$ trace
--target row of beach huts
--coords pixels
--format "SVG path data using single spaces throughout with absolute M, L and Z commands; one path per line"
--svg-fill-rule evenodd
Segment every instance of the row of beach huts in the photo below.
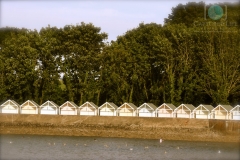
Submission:
M 35 114 L 58 115 L 75 115 L 108 116 L 126 116 L 149 117 L 162 117 L 185 118 L 213 119 L 225 119 L 240 120 L 240 105 L 233 107 L 230 105 L 219 105 L 214 108 L 212 105 L 204 105 L 202 104 L 196 107 L 191 104 L 182 104 L 177 107 L 172 104 L 164 103 L 158 107 L 151 103 L 145 103 L 138 107 L 131 103 L 125 103 L 118 107 L 118 106 L 111 102 L 107 102 L 103 104 L 99 107 L 92 102 L 86 102 L 80 106 L 77 106 L 74 102 L 68 101 L 59 106 L 52 101 L 47 101 L 40 106 L 32 100 L 28 100 L 20 105 L 13 100 L 8 100 L 0 105 L 0 113 L 5 114 Z

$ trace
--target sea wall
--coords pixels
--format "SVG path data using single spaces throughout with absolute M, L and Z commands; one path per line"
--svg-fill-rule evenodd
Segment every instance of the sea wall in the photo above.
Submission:
M 177 118 L 133 117 L 121 117 L 87 116 L 77 116 L 55 115 L 28 115 L 0 114 L 0 134 L 24 134 L 47 135 L 55 135 L 78 136 L 89 136 L 112 137 L 137 138 L 150 139 L 157 139 L 161 138 L 165 140 L 177 140 L 200 141 L 225 142 L 240 142 L 240 121 L 230 120 L 221 120 L 193 119 Z

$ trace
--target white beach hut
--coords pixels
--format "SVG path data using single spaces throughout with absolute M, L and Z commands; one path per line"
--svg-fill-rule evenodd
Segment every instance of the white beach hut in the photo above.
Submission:
M 175 117 L 180 118 L 191 118 L 192 111 L 196 108 L 191 104 L 182 104 L 174 110 Z
M 139 107 L 137 109 L 137 113 L 139 117 L 153 117 L 157 116 L 155 114 L 156 107 L 157 108 L 154 104 L 150 103 L 145 103 L 143 104 Z
M 105 103 L 98 108 L 99 114 L 101 116 L 116 116 L 116 114 L 118 106 L 117 107 L 114 103 L 110 102 L 107 102 Z
M 230 105 L 219 105 L 213 109 L 211 113 L 211 118 L 214 119 L 229 119 L 230 113 L 230 111 L 234 108 Z
M 79 109 L 79 114 L 82 115 L 93 115 L 91 116 L 95 115 L 93 116 L 97 115 L 98 110 L 98 106 L 96 105 L 92 102 L 86 102 L 80 106 Z
M 230 119 L 236 120 L 240 120 L 240 105 L 235 106 L 233 109 L 230 110 L 230 116 L 231 114 Z
M 59 106 L 52 101 L 46 101 L 45 103 L 40 106 L 40 114 L 44 114 L 57 115 L 58 114 L 58 110 Z
M 4 113 L 17 114 L 19 113 L 19 104 L 13 100 L 7 100 L 7 101 L 0 105 L 0 113 Z
M 121 105 L 117 110 L 117 115 L 120 116 L 136 116 L 136 112 L 137 108 L 133 103 L 125 103 Z
M 159 106 L 156 110 L 156 117 L 174 117 L 174 111 L 176 108 L 173 104 L 167 103 L 163 103 L 163 104 Z
M 78 106 L 73 102 L 72 101 L 68 101 L 66 102 L 59 107 L 59 115 L 76 115 L 78 114 L 77 110 Z
M 211 111 L 215 108 L 211 105 L 204 105 L 202 104 L 200 105 L 193 110 L 192 114 L 192 118 L 203 119 L 207 119 L 211 118 Z
M 27 100 L 27 101 L 23 103 L 20 107 L 20 114 L 38 114 L 39 105 L 35 102 L 31 100 Z

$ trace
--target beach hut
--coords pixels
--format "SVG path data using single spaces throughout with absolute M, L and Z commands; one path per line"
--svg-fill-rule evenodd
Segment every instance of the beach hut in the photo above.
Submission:
M 92 102 L 86 102 L 80 106 L 79 109 L 79 114 L 82 115 L 91 115 L 93 116 L 97 115 L 98 110 L 98 106 L 96 105 Z
M 240 105 L 235 106 L 232 110 L 231 108 L 230 112 L 231 118 L 230 119 L 236 120 L 240 120 Z
M 40 106 L 40 114 L 44 114 L 57 115 L 58 114 L 58 110 L 59 106 L 52 101 L 46 101 L 45 103 Z
M 107 102 L 105 103 L 98 108 L 99 114 L 101 116 L 116 116 L 117 108 L 118 108 L 114 103 L 110 102 Z
M 136 116 L 136 112 L 137 108 L 133 103 L 125 103 L 121 105 L 117 110 L 117 115 L 120 116 Z
M 0 113 L 4 113 L 17 114 L 19 113 L 19 104 L 13 100 L 7 100 L 7 101 L 0 105 Z
M 78 114 L 77 110 L 78 106 L 73 102 L 72 101 L 68 101 L 66 102 L 59 107 L 59 115 L 76 115 Z
M 139 117 L 153 117 L 157 116 L 155 114 L 156 107 L 157 108 L 154 104 L 150 103 L 145 103 L 143 104 L 139 107 L 137 109 L 137 113 Z
M 27 101 L 23 103 L 20 107 L 20 114 L 38 114 L 39 105 L 35 102 L 31 100 L 27 100 Z
M 182 104 L 174 110 L 175 117 L 180 118 L 191 118 L 192 111 L 196 108 L 191 104 Z
M 163 104 L 159 106 L 156 110 L 156 117 L 173 117 L 174 115 L 174 111 L 176 108 L 173 104 L 167 103 L 163 103 Z
M 209 119 L 210 117 L 211 111 L 215 108 L 211 105 L 204 105 L 202 104 L 200 105 L 193 110 L 192 114 L 192 118 L 203 119 Z
M 233 108 L 232 106 L 228 105 L 219 105 L 213 109 L 211 114 L 211 118 L 214 119 L 229 119 L 229 116 L 230 112 Z

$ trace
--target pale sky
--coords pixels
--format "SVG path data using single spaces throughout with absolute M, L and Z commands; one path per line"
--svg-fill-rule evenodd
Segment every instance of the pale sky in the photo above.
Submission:
M 66 25 L 75 25 L 82 22 L 89 23 L 93 23 L 94 26 L 101 27 L 101 31 L 108 33 L 108 41 L 115 40 L 118 35 L 123 35 L 126 31 L 138 27 L 140 22 L 148 23 L 155 22 L 153 23 L 163 24 L 164 20 L 171 12 L 172 7 L 176 7 L 179 3 L 185 4 L 189 2 L 198 2 L 203 1 L 208 4 L 212 4 L 225 1 L 221 0 L 132 0 L 128 1 L 124 0 L 89 0 L 91 1 L 83 0 L 70 0 L 72 1 L 64 0 L 13 0 L 15 1 L 7 0 L 0 0 L 0 27 L 6 27 L 6 26 L 19 28 L 36 29 L 39 31 L 42 27 L 53 26 L 60 28 Z M 240 0 L 231 0 L 232 2 L 237 2 Z M 229 2 L 229 0 L 224 0 Z

